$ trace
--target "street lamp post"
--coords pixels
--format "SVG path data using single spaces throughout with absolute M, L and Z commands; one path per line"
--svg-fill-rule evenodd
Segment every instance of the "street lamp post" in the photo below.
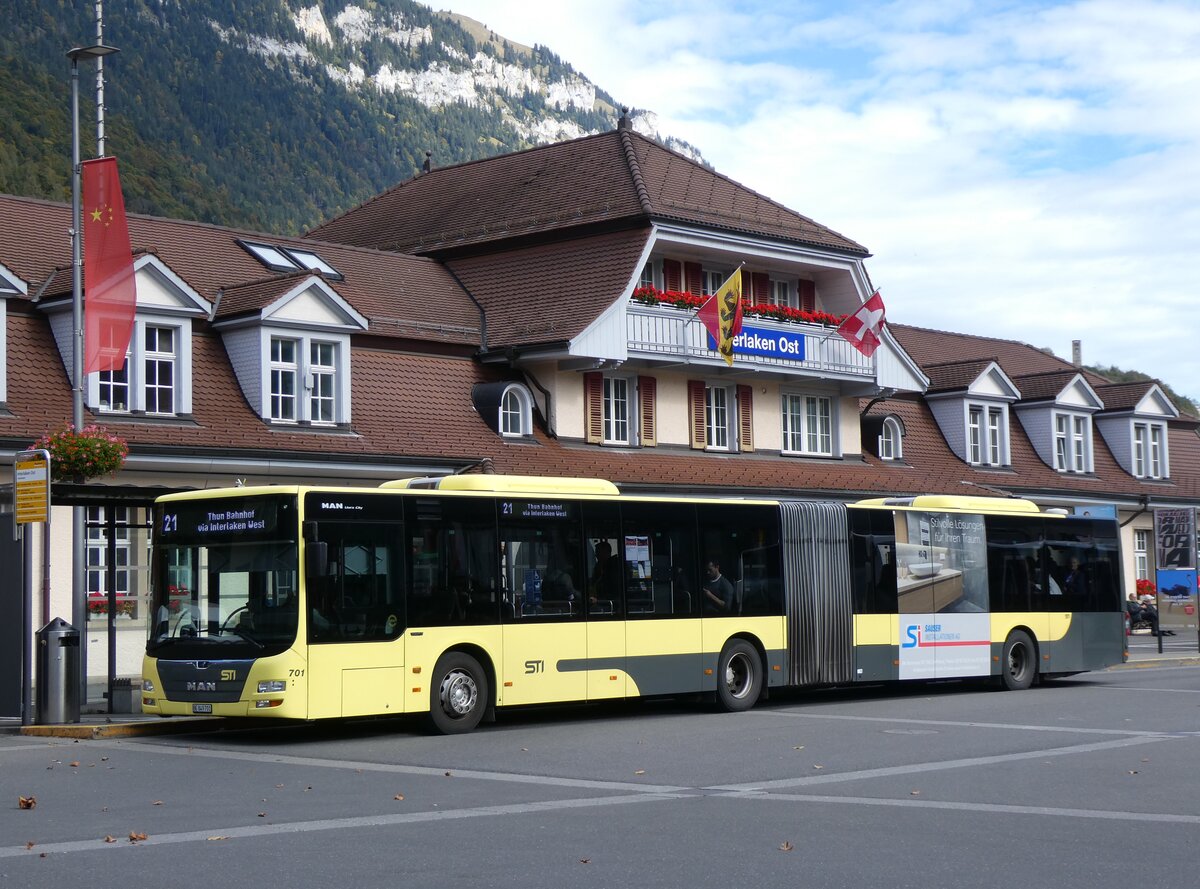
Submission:
M 91 46 L 73 48 L 66 54 L 70 60 L 72 136 L 72 207 L 71 230 L 72 252 L 72 316 L 73 338 L 72 363 L 72 424 L 77 433 L 83 426 L 84 392 L 84 344 L 81 241 L 82 228 L 81 209 L 81 170 L 79 124 L 79 59 L 99 59 L 119 51 L 116 47 L 96 44 Z M 78 678 L 79 700 L 83 704 L 87 699 L 86 635 L 85 514 L 83 507 L 75 506 L 73 511 L 72 564 L 72 623 L 79 629 L 83 643 L 80 648 L 80 674 Z

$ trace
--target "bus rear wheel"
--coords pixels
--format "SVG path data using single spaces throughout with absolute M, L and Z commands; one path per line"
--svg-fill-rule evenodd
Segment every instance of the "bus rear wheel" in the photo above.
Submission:
M 717 699 L 721 708 L 729 712 L 745 711 L 754 706 L 760 694 L 762 685 L 762 665 L 758 653 L 753 646 L 744 640 L 737 639 L 729 641 L 720 654 L 717 677 Z
M 1033 683 L 1037 669 L 1036 648 L 1030 636 L 1025 631 L 1017 630 L 1010 634 L 1004 645 L 1001 661 L 1001 683 L 1004 690 L 1027 690 Z
M 430 690 L 430 718 L 433 729 L 440 734 L 454 734 L 470 732 L 478 726 L 490 701 L 487 675 L 476 659 L 463 652 L 451 651 L 441 656 L 434 670 Z

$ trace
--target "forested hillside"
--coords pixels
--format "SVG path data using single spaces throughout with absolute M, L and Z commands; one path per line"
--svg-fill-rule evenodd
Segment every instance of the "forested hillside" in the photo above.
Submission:
M 418 172 L 428 151 L 439 166 L 607 129 L 617 120 L 613 100 L 547 49 L 518 47 L 476 25 L 403 0 L 157 0 L 105 0 L 103 41 L 122 50 L 106 62 L 107 153 L 119 157 L 127 206 L 133 211 L 288 233 L 300 232 Z M 0 97 L 0 192 L 67 200 L 70 193 L 70 120 L 68 48 L 95 43 L 93 0 L 0 0 Z M 94 67 L 84 60 L 80 80 L 83 157 L 94 155 Z

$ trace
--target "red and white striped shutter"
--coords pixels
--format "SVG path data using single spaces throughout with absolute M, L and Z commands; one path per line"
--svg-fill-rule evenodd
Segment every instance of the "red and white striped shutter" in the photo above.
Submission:
M 640 418 L 640 442 L 642 446 L 651 447 L 656 446 L 656 378 L 648 376 L 638 376 L 638 395 Z
M 664 291 L 678 292 L 682 291 L 682 265 L 678 260 L 663 259 Z
M 753 300 L 750 301 L 754 304 L 760 304 L 768 302 L 769 298 L 771 284 L 770 279 L 768 274 L 764 272 L 752 272 L 751 276 Z
M 703 380 L 689 380 L 687 384 L 688 390 L 690 438 L 690 448 L 703 450 L 706 446 L 706 386 Z
M 753 433 L 753 388 L 748 385 L 737 385 L 738 432 L 738 438 L 739 450 L 743 452 L 754 452 Z
M 684 266 L 686 281 L 686 287 L 688 292 L 694 295 L 702 295 L 703 290 L 702 271 L 702 266 L 698 263 L 686 262 Z
M 585 432 L 586 442 L 590 444 L 601 444 L 603 440 L 603 374 L 598 372 L 583 373 L 584 392 Z
M 802 311 L 811 312 L 815 311 L 815 282 L 803 279 L 798 282 L 799 294 L 799 307 Z

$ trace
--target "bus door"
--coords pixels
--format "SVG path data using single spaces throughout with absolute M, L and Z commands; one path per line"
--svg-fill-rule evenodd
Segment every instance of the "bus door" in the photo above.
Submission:
M 702 686 L 701 589 L 695 545 L 695 515 L 691 504 L 630 503 L 623 506 L 621 542 L 626 594 L 625 651 L 629 696 L 699 692 Z
M 507 705 L 582 700 L 587 698 L 587 633 L 584 618 L 585 592 L 578 502 L 552 499 L 503 499 L 498 502 L 501 619 L 503 627 L 503 652 L 496 703 Z
M 632 551 L 627 549 L 622 534 L 618 504 L 599 502 L 584 504 L 584 535 L 585 557 L 588 568 L 585 603 L 587 643 L 587 700 L 619 698 L 637 693 L 635 689 L 627 689 L 626 626 L 624 621 Z
M 308 546 L 323 544 L 321 564 L 312 558 L 306 568 L 307 596 L 302 627 L 308 639 L 308 713 L 310 718 L 397 714 L 404 712 L 404 613 L 400 523 L 324 519 L 305 523 Z
M 970 514 L 906 511 L 896 512 L 897 591 L 900 614 L 900 678 L 945 678 L 990 675 L 992 668 L 992 620 L 989 611 L 987 551 L 983 516 Z

